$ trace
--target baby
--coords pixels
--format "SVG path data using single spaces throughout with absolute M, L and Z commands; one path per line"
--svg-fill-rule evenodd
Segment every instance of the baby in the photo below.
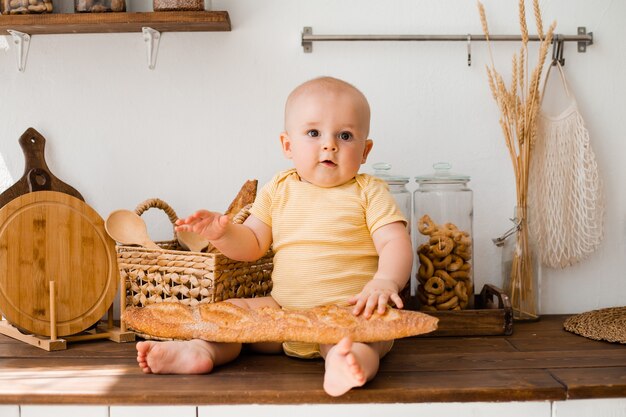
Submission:
M 297 87 L 288 97 L 285 108 L 285 125 L 280 137 L 283 154 L 293 162 L 295 168 L 279 173 L 261 189 L 251 209 L 251 214 L 242 225 L 230 223 L 227 216 L 203 210 L 177 222 L 177 231 L 191 231 L 201 234 L 225 255 L 235 260 L 250 261 L 258 259 L 272 246 L 274 252 L 273 289 L 269 297 L 227 300 L 241 307 L 252 309 L 269 306 L 274 308 L 303 309 L 327 304 L 352 305 L 354 314 L 369 317 L 376 310 L 383 312 L 389 303 L 403 307 L 399 294 L 409 279 L 412 262 L 412 251 L 405 220 L 383 181 L 358 171 L 374 145 L 369 137 L 370 109 L 365 96 L 352 85 L 332 77 L 323 77 L 308 81 Z M 252 344 L 254 350 L 270 353 L 284 352 L 288 355 L 304 358 L 324 357 L 325 361 L 324 389 L 330 396 L 339 396 L 366 383 L 376 375 L 380 360 L 392 347 L 393 341 L 361 344 L 345 338 L 335 345 L 320 345 L 294 342 Z M 208 373 L 216 366 L 232 361 L 241 352 L 241 345 L 192 340 L 165 342 L 144 341 L 137 344 L 139 366 L 147 373 Z

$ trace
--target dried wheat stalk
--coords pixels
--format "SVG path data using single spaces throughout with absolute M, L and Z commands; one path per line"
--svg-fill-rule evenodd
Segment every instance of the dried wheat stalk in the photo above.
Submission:
M 540 83 L 546 56 L 551 43 L 556 22 L 552 23 L 544 35 L 543 26 L 538 0 L 533 0 L 533 10 L 540 43 L 536 65 L 532 72 L 529 72 L 528 42 L 529 38 L 526 17 L 526 10 L 524 0 L 519 0 L 518 9 L 522 44 L 518 55 L 514 54 L 512 61 L 512 80 L 508 89 L 500 73 L 496 69 L 490 44 L 487 20 L 483 4 L 479 1 L 478 6 L 482 28 L 487 41 L 491 65 L 486 66 L 489 86 L 501 113 L 499 120 L 512 163 L 516 184 L 516 201 L 518 209 L 517 217 L 521 222 L 517 235 L 516 250 L 513 256 L 513 266 L 511 272 L 511 303 L 518 314 L 518 318 L 534 318 L 537 314 L 537 307 L 535 303 L 532 263 L 527 223 L 527 203 L 529 172 L 536 132 L 536 120 L 541 100 Z

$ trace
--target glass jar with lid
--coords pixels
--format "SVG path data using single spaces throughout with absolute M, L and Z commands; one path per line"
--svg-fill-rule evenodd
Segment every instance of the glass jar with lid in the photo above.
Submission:
M 411 234 L 411 195 L 406 186 L 409 181 L 409 177 L 400 175 L 392 174 L 391 172 L 392 164 L 381 162 L 372 165 L 375 171 L 373 175 L 386 181 L 389 186 L 389 190 L 402 213 L 407 218 L 407 228 Z
M 89 12 L 93 13 L 112 12 L 122 12 L 126 11 L 126 5 L 125 0 L 74 0 L 75 12 L 80 13 Z
M 0 0 L 0 13 L 4 15 L 29 14 L 34 14 L 53 13 L 53 4 L 52 0 Z
M 200 11 L 205 10 L 204 0 L 153 0 L 153 9 L 155 12 L 160 11 Z
M 418 186 L 413 195 L 414 240 L 416 248 L 416 271 L 417 289 L 416 294 L 421 310 L 428 311 L 459 310 L 472 307 L 474 290 L 473 279 L 473 236 L 472 232 L 473 212 L 473 192 L 468 188 L 469 176 L 452 173 L 450 163 L 440 162 L 433 165 L 434 173 L 415 177 Z

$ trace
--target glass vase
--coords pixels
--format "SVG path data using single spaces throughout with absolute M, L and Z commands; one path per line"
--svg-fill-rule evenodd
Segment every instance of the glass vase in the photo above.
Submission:
M 516 232 L 510 235 L 504 242 L 502 254 L 502 262 L 503 284 L 506 293 L 509 297 L 512 307 L 514 320 L 523 321 L 529 321 L 538 320 L 540 315 L 540 295 L 541 267 L 530 232 L 527 207 L 516 207 L 514 213 L 514 221 L 516 225 Z

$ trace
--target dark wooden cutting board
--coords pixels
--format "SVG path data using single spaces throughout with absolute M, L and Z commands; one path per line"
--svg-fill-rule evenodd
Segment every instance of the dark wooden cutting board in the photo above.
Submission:
M 55 191 L 70 195 L 84 201 L 82 195 L 75 189 L 62 181 L 52 174 L 47 165 L 44 152 L 46 139 L 32 127 L 26 130 L 19 139 L 19 143 L 22 148 L 25 159 L 25 167 L 23 176 L 14 184 L 6 190 L 0 196 L 0 209 L 15 198 L 34 191 Z

